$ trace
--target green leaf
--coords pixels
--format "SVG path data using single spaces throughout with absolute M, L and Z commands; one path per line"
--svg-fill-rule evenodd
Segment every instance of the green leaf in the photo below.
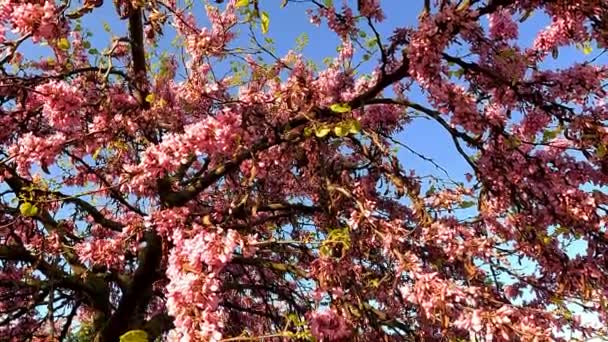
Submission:
M 348 125 L 349 133 L 354 134 L 356 134 L 360 132 L 361 130 L 361 125 L 359 121 L 355 120 L 350 120 Z
M 83 41 L 82 43 L 82 47 L 85 49 L 89 49 L 91 47 L 91 43 L 88 41 Z
M 348 127 L 344 127 L 346 126 L 341 124 L 339 125 L 338 125 L 334 128 L 334 132 L 336 136 L 341 137 L 347 136 L 349 133 Z
M 512 48 L 502 50 L 499 54 L 499 56 L 503 58 L 507 58 L 507 59 L 515 56 L 516 51 Z
M 96 48 L 92 48 L 88 50 L 89 53 L 93 55 L 95 55 L 99 54 L 99 52 Z
M 19 208 L 22 215 L 28 217 L 32 217 L 37 215 L 39 211 L 39 210 L 36 206 L 29 202 L 25 202 L 21 204 Z
M 308 138 L 308 137 L 312 136 L 313 130 L 313 129 L 309 127 L 305 127 L 304 130 L 304 137 Z
M 451 74 L 451 76 L 453 76 L 459 79 L 461 79 L 464 74 L 465 70 L 460 68 L 450 72 Z
M 322 138 L 326 136 L 331 130 L 329 127 L 325 126 L 321 127 L 320 127 L 316 129 L 315 130 L 315 135 L 320 138 Z
M 557 130 L 545 130 L 543 133 L 543 142 L 546 142 L 555 138 L 556 138 L 559 133 L 559 131 Z
M 463 0 L 460 5 L 456 8 L 456 11 L 460 11 L 468 9 L 471 4 L 470 0 Z
M 92 156 L 93 160 L 97 160 L 99 156 L 99 155 L 102 151 L 102 148 L 99 148 L 95 150 Z
M 338 113 L 346 113 L 351 111 L 353 109 L 347 104 L 343 104 L 337 103 L 339 104 L 334 104 L 330 106 L 330 108 L 333 112 Z
M 57 47 L 62 50 L 67 51 L 65 50 L 69 50 L 70 46 L 70 43 L 67 38 L 60 38 L 57 42 Z
M 583 43 L 582 50 L 585 55 L 588 55 L 592 53 L 593 51 L 593 49 L 590 42 L 586 41 L 588 42 Z
M 261 14 L 261 25 L 262 33 L 264 34 L 268 33 L 270 20 L 268 13 L 264 11 L 262 11 Z
M 109 23 L 105 22 L 103 22 L 103 25 L 102 23 L 104 31 L 109 32 L 107 33 L 111 32 L 111 25 L 110 27 Z
M 531 17 L 534 12 L 533 10 L 527 10 L 520 19 L 519 22 L 522 23 L 526 21 L 529 17 Z
M 511 149 L 515 149 L 519 147 L 520 146 L 522 142 L 521 141 L 518 137 L 514 136 L 510 136 L 506 141 L 506 142 Z
M 476 203 L 472 201 L 463 201 L 461 204 L 460 208 L 465 209 L 473 207 Z
M 141 330 L 132 330 L 120 336 L 120 342 L 147 342 L 148 340 L 148 335 L 145 331 Z
M 603 159 L 608 153 L 608 146 L 604 144 L 601 144 L 597 147 L 596 154 L 598 158 Z
M 148 94 L 145 98 L 145 101 L 149 103 L 153 103 L 155 99 L 155 95 L 152 93 Z
M 378 40 L 377 38 L 373 37 L 366 40 L 366 47 L 370 49 L 375 48 L 377 44 Z
M 330 8 L 328 7 L 333 7 L 333 0 L 324 0 L 324 6 Z
M 296 38 L 296 45 L 295 50 L 300 51 L 301 51 L 305 48 L 309 41 L 308 35 L 305 32 L 301 34 Z
M 236 8 L 245 7 L 247 7 L 249 4 L 249 0 L 238 0 L 235 5 Z

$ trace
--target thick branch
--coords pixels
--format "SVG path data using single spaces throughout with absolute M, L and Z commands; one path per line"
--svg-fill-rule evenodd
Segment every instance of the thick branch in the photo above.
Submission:
M 154 282 L 158 279 L 159 275 L 158 269 L 160 265 L 162 257 L 162 243 L 160 237 L 154 232 L 147 232 L 145 235 L 146 246 L 140 259 L 141 261 L 133 277 L 131 284 L 127 290 L 122 296 L 118 307 L 106 325 L 102 328 L 101 335 L 103 341 L 117 341 L 122 334 L 132 327 L 136 327 L 142 323 L 137 311 L 148 304 Z
M 136 80 L 135 85 L 135 94 L 139 102 L 145 109 L 149 106 L 145 99 L 147 95 L 146 84 L 146 62 L 143 32 L 142 10 L 139 8 L 136 9 L 132 9 L 129 18 L 129 34 L 131 42 L 132 66 L 133 76 Z

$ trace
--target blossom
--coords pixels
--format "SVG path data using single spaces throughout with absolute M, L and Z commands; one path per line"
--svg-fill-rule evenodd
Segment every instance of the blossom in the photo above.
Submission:
M 18 2 L 6 1 L 6 4 L 3 4 L 3 16 L 7 16 L 7 21 L 11 24 L 13 32 L 23 35 L 31 33 L 33 41 L 37 42 L 43 39 L 50 40 L 56 36 L 60 29 L 60 22 L 56 6 L 54 1 L 32 2 L 28 2 L 22 3 Z
M 310 314 L 310 328 L 313 336 L 320 341 L 338 341 L 348 337 L 351 335 L 351 330 L 344 318 L 332 310 L 326 310 L 322 311 L 315 311 Z
M 608 131 L 607 68 L 590 49 L 607 45 L 606 1 L 428 1 L 418 17 L 402 16 L 377 0 L 303 2 L 303 8 L 283 1 L 291 20 L 298 10 L 320 29 L 309 32 L 313 45 L 284 52 L 280 47 L 289 27 L 275 37 L 276 15 L 264 1 L 207 1 L 202 5 L 173 1 L 115 1 L 119 16 L 110 21 L 112 34 L 90 37 L 91 20 L 103 13 L 98 0 L 71 7 L 47 0 L 0 0 L 0 219 L 0 336 L 6 340 L 54 340 L 78 321 L 85 339 L 116 340 L 129 329 L 146 330 L 152 339 L 193 342 L 267 338 L 277 340 L 312 338 L 318 341 L 448 340 L 525 341 L 564 341 L 563 331 L 584 338 L 608 334 L 608 216 Z M 530 13 L 551 19 L 545 28 L 519 39 Z M 581 59 L 550 63 L 547 56 L 578 47 Z M 336 42 L 336 51 L 323 51 L 323 64 L 312 51 L 319 39 Z M 161 33 L 184 51 L 162 51 Z M 584 307 L 585 317 L 569 311 L 573 304 Z M 423 119 L 439 131 L 419 130 Z M 586 316 L 593 316 L 598 324 L 587 324 Z

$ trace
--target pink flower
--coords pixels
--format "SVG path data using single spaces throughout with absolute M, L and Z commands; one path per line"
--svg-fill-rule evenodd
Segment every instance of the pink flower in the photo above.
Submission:
M 318 312 L 317 311 L 310 313 L 309 323 L 311 330 L 313 336 L 321 342 L 338 341 L 345 339 L 351 335 L 351 329 L 347 322 L 343 317 L 339 315 L 333 310 L 326 310 Z
M 518 28 L 517 24 L 513 20 L 512 15 L 506 10 L 500 10 L 489 15 L 489 23 L 490 35 L 493 39 L 502 40 L 516 39 L 518 36 Z

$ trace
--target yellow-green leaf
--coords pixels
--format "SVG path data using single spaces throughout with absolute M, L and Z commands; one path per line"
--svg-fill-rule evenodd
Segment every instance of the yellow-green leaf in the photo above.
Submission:
M 470 0 L 463 0 L 459 6 L 458 6 L 456 10 L 459 11 L 465 10 L 468 9 L 471 4 Z
M 25 202 L 20 205 L 20 212 L 23 216 L 30 217 L 36 216 L 38 214 L 39 210 L 36 206 L 29 202 Z
M 312 128 L 308 127 L 305 127 L 303 133 L 304 133 L 304 137 L 308 138 L 309 137 L 311 136 L 313 131 Z
M 604 144 L 601 144 L 597 147 L 596 154 L 599 159 L 603 159 L 608 153 L 608 146 Z
M 338 125 L 334 128 L 334 132 L 336 136 L 341 137 L 347 136 L 349 133 L 348 127 L 345 127 L 345 125 L 340 125 L 342 124 Z
M 145 331 L 141 330 L 132 330 L 120 336 L 120 342 L 147 342 L 148 340 L 148 335 Z
M 338 103 L 330 106 L 330 108 L 333 112 L 338 113 L 346 113 L 351 111 L 352 109 L 348 104 L 344 104 Z
M 460 208 L 463 209 L 465 209 L 473 207 L 476 203 L 472 201 L 463 201 L 461 204 Z
M 361 130 L 361 126 L 360 122 L 356 120 L 352 120 L 350 123 L 349 129 L 349 133 L 354 134 L 356 134 L 360 132 Z
M 520 19 L 519 22 L 522 23 L 526 21 L 527 19 L 531 17 L 534 11 L 532 10 L 527 10 Z
M 62 38 L 57 41 L 57 47 L 62 50 L 68 50 L 70 47 L 70 43 L 67 38 Z
M 245 7 L 249 5 L 249 0 L 238 0 L 235 5 L 236 8 Z
M 510 148 L 514 149 L 519 147 L 520 146 L 522 142 L 521 141 L 518 137 L 514 136 L 513 136 L 506 140 L 506 142 Z
M 543 142 L 546 142 L 555 138 L 558 136 L 559 132 L 558 130 L 545 130 L 543 133 Z
M 514 49 L 510 48 L 502 50 L 499 54 L 500 57 L 507 58 L 507 59 L 515 56 L 516 51 Z
M 152 93 L 148 94 L 145 98 L 145 101 L 149 103 L 153 103 L 155 99 L 155 95 Z
M 315 135 L 320 138 L 324 137 L 332 130 L 328 127 L 324 126 L 322 127 L 318 127 L 320 128 L 315 129 Z
M 268 32 L 269 28 L 270 19 L 268 13 L 264 11 L 262 12 L 261 13 L 261 25 L 262 33 L 265 34 Z
M 93 154 L 92 156 L 93 160 L 97 160 L 98 157 L 102 150 L 101 146 L 100 148 L 96 149 Z
M 585 55 L 588 55 L 592 53 L 593 51 L 593 49 L 590 43 L 591 42 L 585 42 L 584 44 L 583 42 L 582 50 Z

